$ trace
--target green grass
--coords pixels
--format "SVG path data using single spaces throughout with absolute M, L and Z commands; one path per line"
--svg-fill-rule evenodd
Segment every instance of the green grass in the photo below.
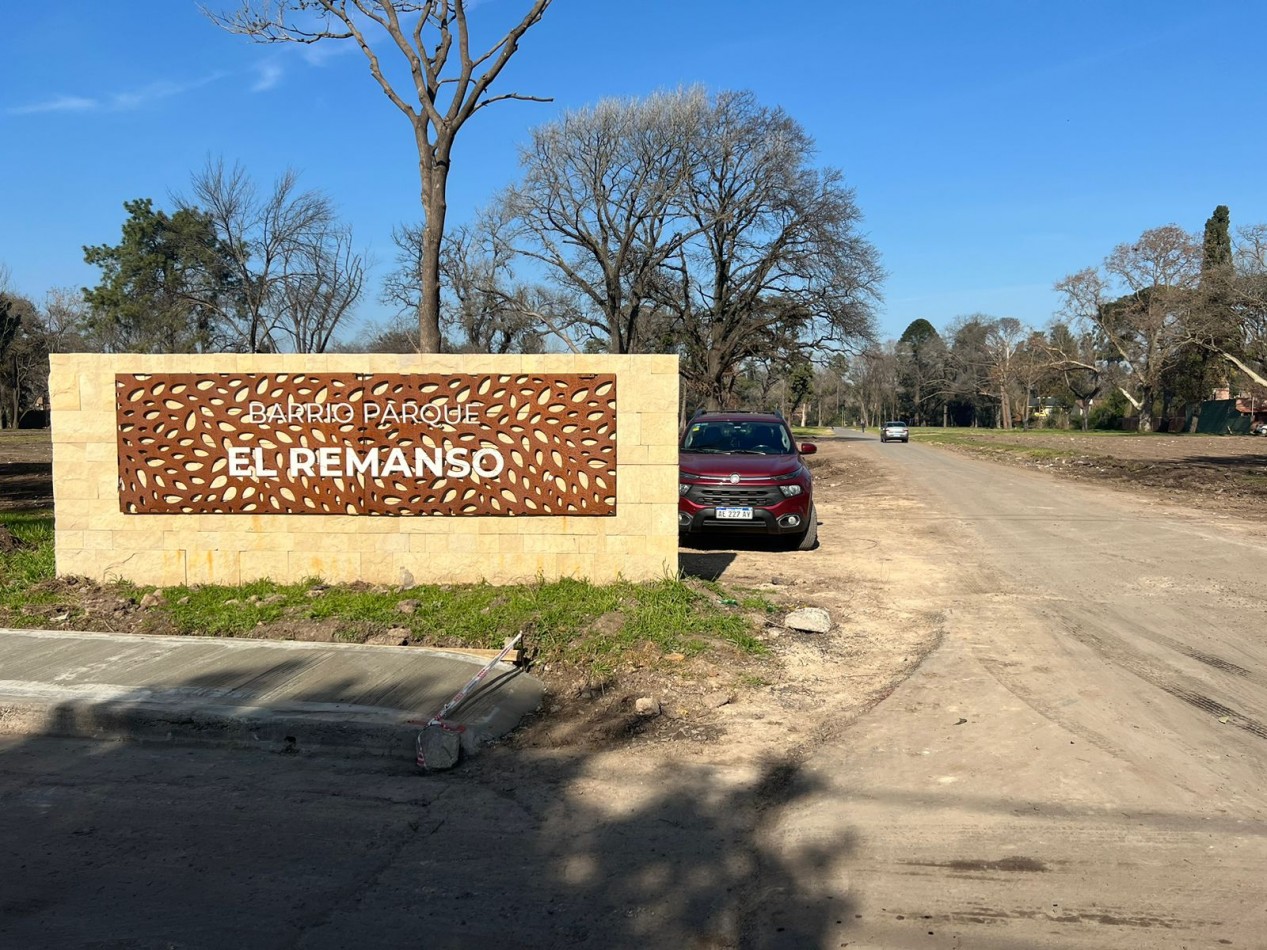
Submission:
M 966 427 L 911 427 L 912 440 L 958 444 L 977 444 L 999 440 L 1023 440 L 1032 438 L 1073 437 L 1086 437 L 1107 439 L 1130 438 L 1150 438 L 1154 437 L 1175 438 L 1190 433 L 1141 433 L 1136 431 L 1104 430 L 1091 429 L 1085 432 L 1079 429 L 1047 429 L 1039 428 L 1010 430 Z
M 992 430 L 984 430 L 958 429 L 912 429 L 912 438 L 921 443 L 962 446 L 982 451 L 1004 454 L 1015 454 L 1038 460 L 1077 457 L 1084 454 L 1074 449 L 1067 450 L 1025 444 L 1025 439 L 1030 433 L 1023 430 L 996 432 Z
M 145 612 L 145 629 L 194 636 L 267 636 L 271 624 L 328 624 L 336 641 L 361 642 L 370 634 L 397 627 L 406 630 L 411 641 L 428 645 L 497 648 L 517 632 L 525 631 L 525 642 L 539 662 L 568 664 L 595 678 L 606 677 L 625 664 L 646 665 L 667 654 L 698 655 L 718 649 L 763 656 L 768 648 L 754 635 L 753 612 L 767 613 L 777 608 L 760 597 L 718 597 L 716 585 L 701 585 L 675 579 L 640 584 L 626 582 L 600 586 L 574 579 L 506 586 L 483 584 L 415 587 L 407 590 L 370 588 L 363 585 L 327 586 L 315 579 L 296 584 L 278 584 L 264 580 L 236 587 L 214 585 L 180 586 L 159 590 L 160 603 Z M 7 555 L 0 578 L 0 607 L 19 608 L 24 605 L 67 600 L 65 592 L 40 597 L 29 590 L 30 582 L 52 578 L 51 560 L 37 572 L 12 571 Z M 119 583 L 109 586 L 117 596 L 139 600 L 154 589 Z M 406 601 L 409 613 L 397 606 Z
M 360 584 L 333 586 L 314 578 L 289 585 L 262 580 L 235 587 L 215 585 L 177 586 L 157 591 L 159 602 L 141 613 L 140 631 L 199 636 L 294 636 L 297 627 L 321 625 L 339 642 L 361 642 L 373 634 L 401 627 L 413 643 L 495 649 L 520 630 L 539 663 L 565 663 L 596 679 L 607 676 L 624 666 L 656 663 L 667 654 L 699 655 L 714 651 L 761 655 L 768 649 L 754 634 L 754 618 L 778 610 L 773 603 L 751 592 L 729 590 L 718 584 L 667 578 L 655 582 L 597 585 L 573 578 L 505 586 L 482 584 L 420 586 L 404 590 Z M 24 543 L 16 551 L 0 554 L 0 609 L 10 625 L 42 625 L 52 605 L 68 605 L 71 615 L 89 619 L 76 604 L 74 592 L 50 586 L 49 590 L 32 589 L 55 577 L 52 512 L 45 510 L 0 512 L 0 522 Z M 156 589 L 119 582 L 104 587 L 110 595 L 139 601 Z
M 0 606 L 7 606 L 25 601 L 30 587 L 52 578 L 54 574 L 53 514 L 49 509 L 37 510 L 20 510 L 0 512 L 0 523 L 22 544 L 13 552 L 0 552 Z
M 168 632 L 199 636 L 268 635 L 267 626 L 276 623 L 324 623 L 332 626 L 335 640 L 360 643 L 370 634 L 393 628 L 406 630 L 411 641 L 428 645 L 497 648 L 517 632 L 525 631 L 525 642 L 541 662 L 563 662 L 596 677 L 607 676 L 633 657 L 638 663 L 653 662 L 666 654 L 697 655 L 719 647 L 762 656 L 767 648 L 754 636 L 751 611 L 773 611 L 774 606 L 759 598 L 747 597 L 733 607 L 722 605 L 710 588 L 675 579 L 639 584 L 625 582 L 601 586 L 573 579 L 505 586 L 487 584 L 419 586 L 408 590 L 373 588 L 363 585 L 327 586 L 315 579 L 288 585 L 259 581 L 238 587 L 207 585 L 164 589 L 158 609 L 170 624 Z M 134 589 L 132 596 L 141 598 L 149 589 Z
M 960 446 L 982 452 L 1020 455 L 1031 459 L 1044 460 L 1087 456 L 1087 447 L 1076 442 L 1086 435 L 1098 440 L 1131 439 L 1157 437 L 1174 438 L 1178 433 L 1145 433 L 1105 430 L 1091 430 L 1085 433 L 1078 430 L 1029 429 L 1014 429 L 1010 430 L 961 428 L 912 428 L 911 435 L 913 440 L 926 444 Z M 1070 448 L 1066 449 L 1028 444 L 1032 440 L 1048 440 L 1069 438 Z M 1104 448 L 1106 452 L 1112 452 L 1107 443 Z
M 795 437 L 800 438 L 805 438 L 824 437 L 833 435 L 833 428 L 822 426 L 818 427 L 810 426 L 792 426 L 792 431 Z
M 28 447 L 48 447 L 51 454 L 51 429 L 6 429 L 0 431 L 0 444 L 9 447 L 17 446 Z

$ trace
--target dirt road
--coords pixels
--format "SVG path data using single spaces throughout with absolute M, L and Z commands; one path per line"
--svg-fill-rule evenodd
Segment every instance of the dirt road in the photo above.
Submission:
M 912 445 L 855 444 L 855 451 L 879 466 L 884 491 L 850 506 L 849 529 L 856 537 L 876 539 L 875 559 L 933 557 L 945 573 L 904 572 L 903 593 L 945 611 L 941 645 L 909 680 L 844 734 L 813 752 L 800 779 L 815 790 L 786 807 L 766 838 L 787 863 L 807 854 L 820 856 L 818 886 L 769 901 L 754 946 L 995 947 L 1263 947 L 1267 920 L 1267 571 L 1267 540 L 1261 525 L 1150 504 L 1127 496 Z M 839 924 L 822 916 L 829 898 L 852 905 Z

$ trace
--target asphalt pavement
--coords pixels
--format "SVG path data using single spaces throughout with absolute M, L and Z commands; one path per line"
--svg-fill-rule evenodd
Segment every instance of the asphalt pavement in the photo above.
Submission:
M 0 734 L 215 745 L 296 754 L 335 753 L 415 758 L 415 741 L 421 728 L 485 666 L 487 659 L 425 648 L 235 639 L 130 635 L 0 628 Z M 465 728 L 468 750 L 505 735 L 540 705 L 545 687 L 521 668 L 504 662 L 493 667 L 446 720 Z

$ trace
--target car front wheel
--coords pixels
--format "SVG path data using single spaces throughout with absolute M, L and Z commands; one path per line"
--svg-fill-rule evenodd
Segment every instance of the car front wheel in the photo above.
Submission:
M 797 538 L 796 548 L 800 551 L 808 551 L 814 549 L 817 545 L 817 521 L 816 510 L 812 504 L 811 505 L 807 515 L 807 524 L 804 533 Z

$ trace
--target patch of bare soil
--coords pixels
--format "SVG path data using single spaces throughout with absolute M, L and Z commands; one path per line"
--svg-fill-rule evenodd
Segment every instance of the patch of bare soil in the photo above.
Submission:
M 516 744 L 538 747 L 609 747 L 623 743 L 629 754 L 685 756 L 699 761 L 733 764 L 802 758 L 889 694 L 937 646 L 943 619 L 937 605 L 910 590 L 901 580 L 912 570 L 923 575 L 922 591 L 938 582 L 936 564 L 954 562 L 941 556 L 943 539 L 933 534 L 917 534 L 898 545 L 884 545 L 885 526 L 902 506 L 889 476 L 862 461 L 848 442 L 823 439 L 813 460 L 820 544 L 813 552 L 790 551 L 783 543 L 731 536 L 681 549 L 679 563 L 685 576 L 720 581 L 730 590 L 757 592 L 779 607 L 776 613 L 756 618 L 768 654 L 763 658 L 737 657 L 729 664 L 684 661 L 674 665 L 650 661 L 602 684 L 561 684 L 542 673 L 552 692 L 541 717 L 515 736 Z M 827 609 L 833 623 L 828 633 L 805 633 L 786 626 L 787 614 L 801 606 Z M 659 715 L 639 714 L 638 699 L 651 700 Z
M 1201 510 L 1218 511 L 1258 520 L 1267 520 L 1267 438 L 1245 436 L 1161 435 L 1118 438 L 1065 433 L 1026 434 L 1023 440 L 1003 432 L 983 432 L 970 443 L 947 446 L 996 460 L 1087 481 L 1093 481 L 1138 494 L 1150 495 Z M 999 443 L 1024 446 L 1030 453 L 1005 448 Z
M 0 430 L 0 510 L 50 506 L 52 502 L 52 459 L 51 438 L 48 430 Z
M 0 553 L 8 553 L 18 550 L 22 545 L 20 539 L 13 535 L 7 527 L 0 525 Z

